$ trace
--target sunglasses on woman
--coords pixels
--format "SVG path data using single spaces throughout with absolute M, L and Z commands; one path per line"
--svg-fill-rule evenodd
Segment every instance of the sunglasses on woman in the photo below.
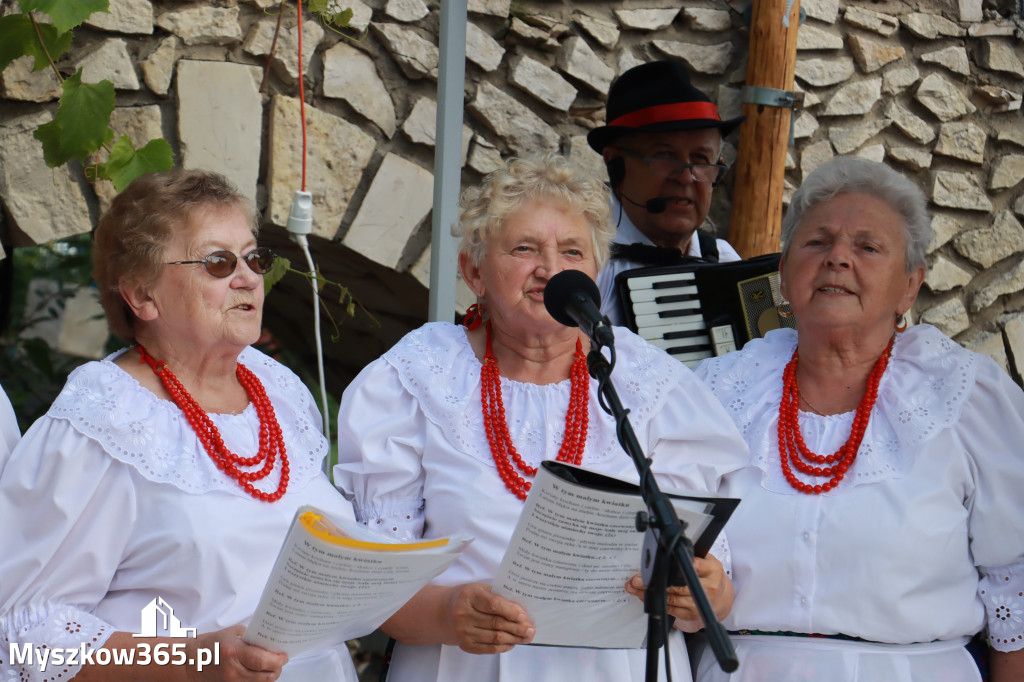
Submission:
M 239 257 L 229 250 L 219 250 L 211 253 L 201 260 L 178 261 L 165 263 L 173 265 L 196 264 L 203 264 L 207 272 L 214 277 L 221 278 L 229 277 L 234 273 Z M 274 252 L 268 247 L 257 247 L 240 258 L 256 273 L 262 275 L 270 271 L 276 259 Z

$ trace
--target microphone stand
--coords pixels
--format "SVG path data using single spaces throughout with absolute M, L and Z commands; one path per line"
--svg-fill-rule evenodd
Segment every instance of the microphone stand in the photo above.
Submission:
M 700 582 L 693 564 L 693 546 L 685 534 L 685 523 L 681 521 L 669 500 L 658 487 L 650 467 L 650 460 L 645 457 L 627 416 L 629 411 L 623 407 L 610 377 L 615 357 L 614 346 L 609 346 L 612 363 L 600 351 L 600 345 L 594 340 L 587 359 L 590 376 L 598 380 L 598 394 L 601 407 L 615 418 L 617 436 L 623 448 L 632 458 L 639 475 L 641 495 L 649 511 L 637 514 L 637 530 L 648 533 L 644 546 L 643 566 L 650 568 L 650 580 L 646 574 L 645 611 L 648 615 L 646 682 L 657 682 L 657 651 L 663 645 L 667 645 L 667 591 L 671 568 L 677 568 L 694 599 L 710 645 L 722 670 L 728 672 L 735 671 L 740 663 L 724 628 L 716 617 Z

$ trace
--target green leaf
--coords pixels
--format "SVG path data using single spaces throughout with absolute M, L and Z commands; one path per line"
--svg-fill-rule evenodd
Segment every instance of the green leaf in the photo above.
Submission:
M 38 37 L 29 17 L 23 13 L 0 17 L 0 72 L 12 61 L 24 55 L 35 57 L 33 72 L 49 67 L 46 52 L 56 62 L 70 45 L 73 35 L 70 31 L 61 34 L 50 24 L 38 24 L 45 48 L 40 45 Z
M 52 121 L 37 128 L 33 135 L 43 143 L 45 161 L 50 168 L 62 165 L 72 158 L 76 158 L 84 162 L 87 155 L 98 150 L 113 139 L 114 132 L 109 128 L 109 120 L 115 104 L 115 93 L 113 84 L 106 80 L 93 84 L 83 84 L 81 80 L 82 70 L 80 69 L 75 75 L 65 80 L 57 114 Z
M 319 13 L 325 11 L 329 3 L 329 0 L 308 0 L 307 4 L 307 8 L 313 13 Z
M 332 23 L 340 28 L 348 28 L 353 17 L 353 11 L 351 8 L 347 8 L 339 13 L 334 14 L 331 18 Z
M 277 256 L 271 270 L 264 275 L 264 290 L 265 294 L 269 293 L 272 287 L 289 271 L 291 264 L 290 260 L 281 256 Z
M 106 12 L 109 8 L 109 0 L 20 0 L 20 6 L 23 12 L 34 10 L 49 15 L 58 31 L 62 33 L 74 28 L 82 23 L 92 14 L 96 12 Z
M 115 188 L 119 193 L 135 179 L 150 172 L 169 170 L 173 165 L 173 152 L 168 142 L 162 138 L 151 140 L 143 147 L 136 151 L 127 135 L 123 135 L 113 145 L 107 162 L 98 166 L 98 175 L 113 182 Z

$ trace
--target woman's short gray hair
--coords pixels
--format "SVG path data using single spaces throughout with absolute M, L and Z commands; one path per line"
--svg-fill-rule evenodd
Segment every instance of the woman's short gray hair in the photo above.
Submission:
M 505 167 L 489 173 L 480 185 L 468 188 L 461 194 L 459 222 L 452 230 L 453 236 L 460 238 L 459 251 L 467 254 L 475 265 L 480 265 L 485 255 L 489 242 L 500 230 L 505 220 L 525 204 L 532 201 L 552 201 L 583 217 L 591 229 L 596 266 L 599 270 L 609 258 L 610 244 L 616 230 L 610 220 L 610 192 L 602 181 L 574 167 L 563 156 L 552 154 L 540 161 L 512 157 Z
M 903 236 L 906 247 L 906 266 L 907 272 L 924 265 L 927 248 L 932 238 L 932 233 L 925 195 L 919 187 L 910 180 L 885 164 L 855 157 L 837 157 L 820 166 L 808 175 L 794 195 L 782 223 L 781 236 L 783 256 L 787 253 L 796 230 L 807 210 L 842 193 L 859 193 L 877 197 L 901 217 L 903 225 Z

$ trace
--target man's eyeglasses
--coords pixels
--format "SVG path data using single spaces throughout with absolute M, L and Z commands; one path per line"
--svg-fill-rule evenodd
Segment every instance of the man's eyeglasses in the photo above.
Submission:
M 239 257 L 229 250 L 219 250 L 211 253 L 201 260 L 179 261 L 165 263 L 173 265 L 196 264 L 203 264 L 207 272 L 214 277 L 221 278 L 229 277 L 234 273 Z M 257 247 L 240 258 L 255 272 L 262 276 L 271 270 L 276 258 L 274 252 L 268 247 Z
M 687 163 L 670 158 L 645 156 L 632 150 L 615 147 L 625 156 L 640 159 L 646 164 L 651 172 L 658 177 L 671 178 L 681 175 L 684 170 L 689 169 L 692 180 L 696 182 L 707 183 L 714 185 L 721 181 L 727 170 L 727 166 L 723 164 Z

